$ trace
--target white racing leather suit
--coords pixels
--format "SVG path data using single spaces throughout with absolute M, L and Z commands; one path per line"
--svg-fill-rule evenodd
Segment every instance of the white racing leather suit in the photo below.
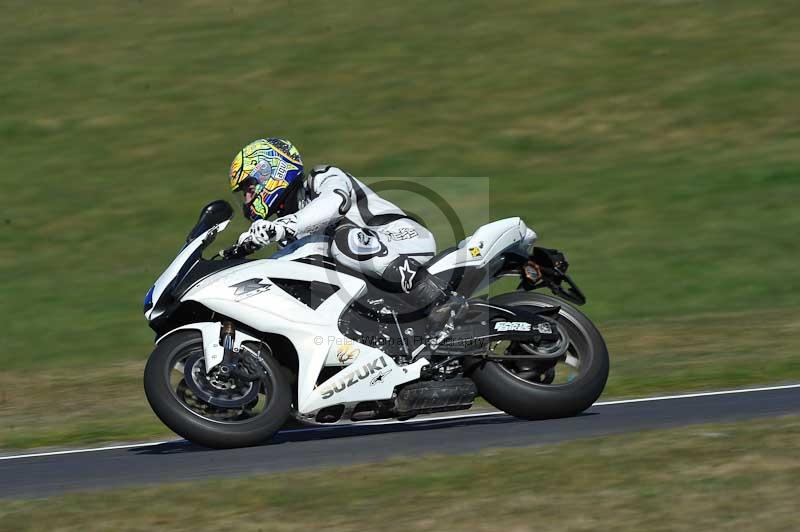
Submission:
M 298 192 L 298 208 L 296 212 L 274 220 L 275 225 L 283 227 L 287 240 L 302 238 L 314 234 L 333 232 L 331 254 L 335 260 L 346 267 L 359 271 L 370 277 L 398 284 L 405 293 L 410 291 L 419 266 L 430 260 L 436 252 L 435 239 L 429 230 L 408 216 L 398 207 L 379 196 L 359 180 L 334 166 L 318 166 L 311 170 L 304 186 Z

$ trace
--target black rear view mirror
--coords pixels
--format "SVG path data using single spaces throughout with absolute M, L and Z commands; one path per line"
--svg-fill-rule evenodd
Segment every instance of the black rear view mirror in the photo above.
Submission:
M 212 227 L 223 222 L 231 219 L 233 215 L 233 209 L 227 201 L 223 200 L 216 200 L 206 205 L 201 211 L 197 223 L 187 236 L 186 243 L 190 242 Z

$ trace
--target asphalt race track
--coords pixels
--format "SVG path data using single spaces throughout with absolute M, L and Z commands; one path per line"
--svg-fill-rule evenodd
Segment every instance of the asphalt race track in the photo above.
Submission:
M 120 445 L 113 448 L 76 450 L 37 454 L 0 456 L 0 498 L 45 496 L 67 491 L 262 473 L 376 461 L 396 456 L 413 456 L 428 453 L 463 453 L 491 447 L 509 447 L 535 445 L 589 437 L 710 422 L 722 422 L 800 413 L 800 389 L 798 385 L 599 403 L 580 416 L 564 419 L 531 422 L 519 420 L 500 413 L 490 412 L 367 425 L 284 430 L 268 443 L 258 447 L 220 451 L 199 447 L 182 440 L 149 444 Z

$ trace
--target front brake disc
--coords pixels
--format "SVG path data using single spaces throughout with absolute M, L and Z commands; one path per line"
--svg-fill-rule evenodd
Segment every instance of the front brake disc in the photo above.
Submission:
M 259 387 L 259 381 L 243 381 L 232 376 L 221 380 L 207 376 L 205 369 L 205 360 L 202 353 L 197 353 L 186 360 L 184 367 L 184 377 L 187 384 L 194 394 L 203 401 L 215 406 L 225 408 L 242 408 L 257 399 Z

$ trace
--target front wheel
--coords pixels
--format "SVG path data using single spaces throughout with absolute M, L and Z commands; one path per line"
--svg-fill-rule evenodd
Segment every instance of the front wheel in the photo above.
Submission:
M 590 407 L 602 393 L 609 373 L 609 356 L 602 336 L 588 318 L 569 304 L 552 297 L 532 292 L 515 292 L 494 297 L 488 302 L 509 306 L 524 306 L 537 308 L 557 306 L 561 307 L 558 317 L 558 328 L 567 338 L 566 350 L 558 359 L 542 361 L 520 358 L 510 358 L 506 360 L 479 360 L 470 368 L 469 375 L 476 384 L 479 394 L 495 407 L 517 417 L 527 419 L 543 419 L 567 417 L 576 415 Z M 506 342 L 493 346 L 494 355 L 534 353 L 541 352 L 542 348 L 514 342 Z
M 248 379 L 221 374 L 215 367 L 210 373 L 205 371 L 202 337 L 198 331 L 187 330 L 175 333 L 158 344 L 148 360 L 144 375 L 145 392 L 152 409 L 165 425 L 191 442 L 214 448 L 230 448 L 254 445 L 265 441 L 281 428 L 290 411 L 292 393 L 288 378 L 265 344 L 242 343 L 239 362 L 252 378 Z

